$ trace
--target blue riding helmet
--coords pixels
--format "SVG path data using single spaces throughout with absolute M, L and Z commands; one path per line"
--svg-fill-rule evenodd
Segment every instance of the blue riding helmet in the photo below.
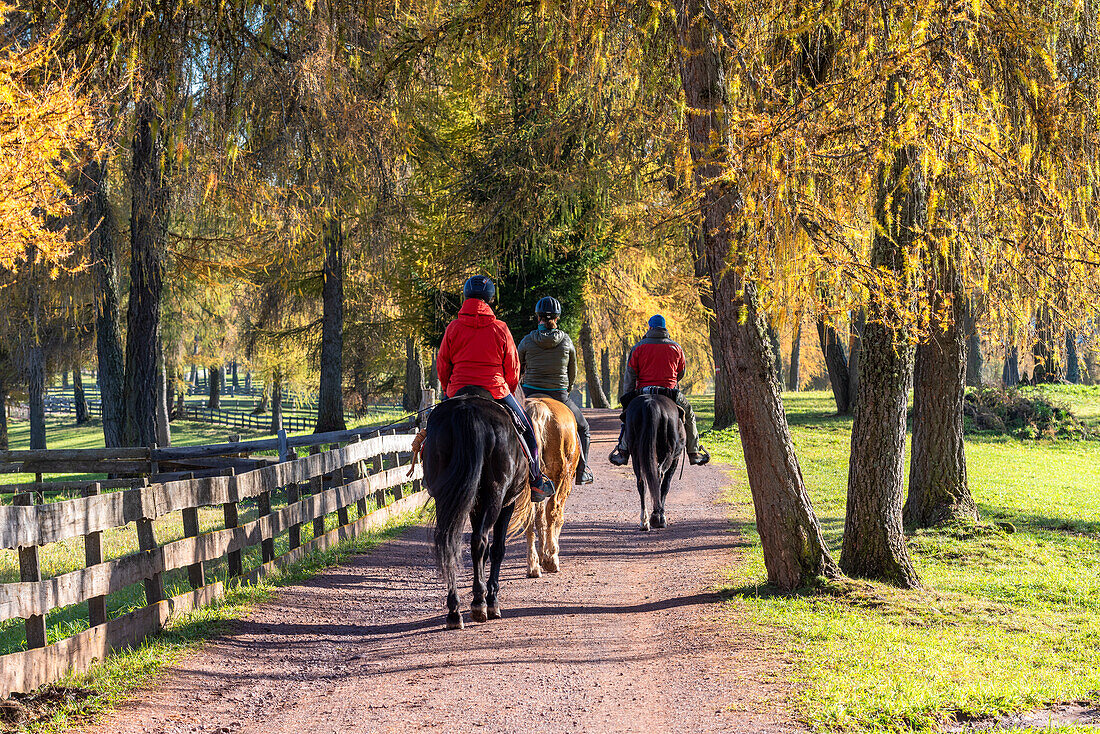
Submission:
M 535 307 L 535 314 L 542 317 L 555 318 L 560 317 L 562 310 L 561 303 L 555 298 L 547 296 L 539 299 Z
M 496 292 L 496 288 L 493 282 L 488 276 L 481 275 L 477 275 L 469 278 L 465 283 L 463 289 L 463 295 L 464 299 L 468 299 L 475 298 L 490 303 L 495 299 Z

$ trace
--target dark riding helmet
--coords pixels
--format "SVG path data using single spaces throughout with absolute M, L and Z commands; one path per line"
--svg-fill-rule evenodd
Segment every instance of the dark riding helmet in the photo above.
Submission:
M 540 317 L 555 318 L 561 317 L 562 309 L 561 303 L 557 299 L 547 296 L 540 298 L 535 307 L 535 314 Z
M 468 299 L 475 298 L 490 303 L 495 299 L 496 292 L 496 288 L 493 282 L 489 277 L 482 275 L 476 275 L 468 279 L 465 283 L 463 289 L 463 295 L 464 299 Z

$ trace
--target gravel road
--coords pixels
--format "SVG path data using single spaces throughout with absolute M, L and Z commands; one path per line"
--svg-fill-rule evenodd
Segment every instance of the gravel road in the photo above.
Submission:
M 783 707 L 789 687 L 776 681 L 787 663 L 766 637 L 752 630 L 713 591 L 742 540 L 727 521 L 728 507 L 716 503 L 730 476 L 721 466 L 688 467 L 669 495 L 667 530 L 637 531 L 638 503 L 632 471 L 611 466 L 606 460 L 619 423 L 610 411 L 592 411 L 595 484 L 576 488 L 570 497 L 561 545 L 562 571 L 527 580 L 522 537 L 510 543 L 500 586 L 504 620 L 474 624 L 465 610 L 466 630 L 444 631 L 444 593 L 432 563 L 426 528 L 419 527 L 308 582 L 280 590 L 274 600 L 254 608 L 247 618 L 168 671 L 156 685 L 144 690 L 92 731 L 105 733 L 176 732 L 256 733 L 441 731 L 446 732 L 800 732 Z M 465 566 L 465 605 L 469 600 L 469 566 Z

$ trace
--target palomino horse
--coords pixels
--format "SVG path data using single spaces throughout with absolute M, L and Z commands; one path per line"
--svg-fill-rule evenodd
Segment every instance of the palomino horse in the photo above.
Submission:
M 686 441 L 685 430 L 680 419 L 679 410 L 673 400 L 663 395 L 642 394 L 630 401 L 625 412 L 625 442 L 632 460 L 641 504 L 640 530 L 666 527 L 664 504 L 675 472 L 680 463 Z M 647 485 L 651 500 L 652 510 L 648 517 L 646 513 L 646 495 Z
M 445 401 L 433 410 L 427 422 L 423 452 L 424 482 L 436 506 L 434 550 L 447 590 L 447 629 L 462 629 L 463 623 L 459 608 L 456 574 L 461 554 L 460 544 L 467 517 L 471 520 L 471 554 L 474 572 L 471 618 L 478 623 L 502 617 L 498 600 L 500 568 L 504 557 L 506 537 L 529 524 L 531 505 L 528 478 L 528 463 L 510 413 L 476 388 L 467 388 L 470 392 Z M 491 562 L 487 583 L 485 577 L 487 556 Z M 489 543 L 490 531 L 493 535 L 491 549 Z
M 525 400 L 525 410 L 532 424 L 538 443 L 543 471 L 553 481 L 556 488 L 555 494 L 541 503 L 534 504 L 533 518 L 527 528 L 528 559 L 527 574 L 530 578 L 539 578 L 543 571 L 556 573 L 559 569 L 559 537 L 564 521 L 564 505 L 574 484 L 580 457 L 576 420 L 568 407 L 559 401 L 548 397 L 532 397 Z

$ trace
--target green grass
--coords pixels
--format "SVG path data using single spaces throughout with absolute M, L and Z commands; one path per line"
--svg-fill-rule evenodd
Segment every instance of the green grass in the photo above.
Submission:
M 172 622 L 163 633 L 145 642 L 140 648 L 112 655 L 85 674 L 72 676 L 58 684 L 59 689 L 83 689 L 80 696 L 59 696 L 40 706 L 32 706 L 33 720 L 15 731 L 33 734 L 54 734 L 87 724 L 121 703 L 132 691 L 153 681 L 169 666 L 194 650 L 204 641 L 222 632 L 231 621 L 238 619 L 254 604 L 264 601 L 280 586 L 301 582 L 327 567 L 341 563 L 352 554 L 365 552 L 422 519 L 420 513 L 393 520 L 387 527 L 344 542 L 326 551 L 314 552 L 284 571 L 265 578 L 260 584 L 233 586 L 219 604 L 194 611 Z
M 1059 701 L 1100 699 L 1100 493 L 1100 441 L 1035 441 L 980 437 L 967 439 L 969 479 L 983 522 L 918 532 L 909 539 L 909 548 L 925 588 L 911 593 L 876 583 L 843 582 L 792 595 L 776 594 L 767 584 L 758 542 L 746 549 L 727 579 L 732 601 L 761 626 L 783 629 L 800 688 L 794 702 L 798 715 L 818 731 L 891 731 L 932 730 L 946 719 L 999 715 Z M 838 554 L 843 526 L 851 420 L 837 416 L 829 393 L 789 393 L 784 396 L 796 451 L 829 547 Z M 756 541 L 751 501 L 739 439 L 735 429 L 710 434 L 706 440 L 716 458 L 731 463 L 736 482 L 729 495 L 735 525 Z M 1060 391 L 1064 401 L 1077 408 L 1073 389 Z M 710 407 L 701 401 L 701 414 L 709 415 Z M 1085 410 L 1094 398 L 1085 391 Z

